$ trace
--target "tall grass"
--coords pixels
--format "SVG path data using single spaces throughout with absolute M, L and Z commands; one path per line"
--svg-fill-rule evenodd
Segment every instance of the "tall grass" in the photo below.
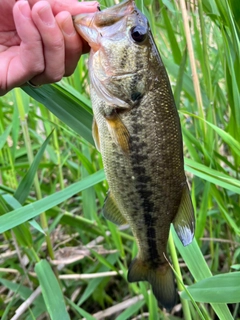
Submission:
M 102 218 L 101 209 L 108 188 L 104 176 L 100 154 L 94 149 L 91 133 L 92 113 L 88 85 L 87 56 L 82 57 L 73 76 L 53 85 L 46 85 L 38 89 L 28 88 L 16 89 L 0 99 L 0 229 L 1 233 L 0 256 L 0 319 L 118 319 L 240 319 L 240 184 L 239 180 L 240 158 L 240 76 L 240 10 L 236 0 L 200 0 L 193 2 L 162 0 L 137 0 L 138 7 L 147 15 L 158 47 L 170 78 L 181 121 L 184 141 L 185 167 L 189 181 L 196 215 L 196 230 L 194 242 L 184 249 L 172 229 L 169 246 L 179 290 L 183 291 L 178 305 L 169 313 L 158 309 L 155 299 L 146 283 L 127 283 L 126 276 L 129 263 L 138 251 L 132 235 L 128 229 L 119 228 Z M 104 0 L 100 3 L 102 8 L 112 5 L 114 1 Z

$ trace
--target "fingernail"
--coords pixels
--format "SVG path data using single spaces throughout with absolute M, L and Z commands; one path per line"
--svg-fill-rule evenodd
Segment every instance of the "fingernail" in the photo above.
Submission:
M 64 33 L 70 36 L 76 33 L 76 32 L 73 26 L 72 20 L 70 16 L 68 16 L 64 21 L 62 24 L 62 29 Z
M 19 8 L 23 16 L 27 18 L 30 18 L 30 11 L 29 4 L 27 2 L 23 1 L 24 2 L 19 2 Z
M 54 17 L 52 13 L 51 8 L 49 5 L 44 6 L 42 9 L 41 8 L 38 12 L 38 14 L 43 23 L 44 23 L 49 26 L 53 25 L 55 21 Z

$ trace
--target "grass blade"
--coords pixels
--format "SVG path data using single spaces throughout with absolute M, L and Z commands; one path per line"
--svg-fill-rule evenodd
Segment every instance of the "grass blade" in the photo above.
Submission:
M 173 227 L 171 227 L 171 231 L 177 248 L 188 267 L 195 280 L 199 281 L 212 276 L 211 272 L 207 264 L 197 243 L 195 237 L 191 244 L 186 247 L 183 246 L 178 237 Z M 211 304 L 213 309 L 221 320 L 234 320 L 226 304 L 217 304 L 213 303 L 215 304 Z
M 60 83 L 49 85 L 45 85 L 40 88 L 36 90 L 28 86 L 24 87 L 24 91 L 36 100 L 40 102 L 46 106 L 49 110 L 76 132 L 93 145 L 92 130 L 92 111 L 89 105 L 89 101 L 73 89 L 71 91 L 66 89 L 67 85 L 63 81 Z
M 35 217 L 45 211 L 61 203 L 69 198 L 75 194 L 100 182 L 104 180 L 105 178 L 103 170 L 101 170 L 89 176 L 80 181 L 73 184 L 65 189 L 58 192 L 47 197 L 10 212 L 0 217 L 0 233 L 8 230 L 26 221 Z
M 24 203 L 28 196 L 30 191 L 30 189 L 34 181 L 34 178 L 44 152 L 51 137 L 52 133 L 51 133 L 45 141 L 39 150 L 32 163 L 28 171 L 21 181 L 15 193 L 14 192 L 14 197 L 22 204 Z
M 198 282 L 192 285 L 187 288 L 190 294 L 191 294 L 195 301 L 206 303 L 240 303 L 240 272 L 234 272 L 232 273 L 222 274 L 211 277 Z M 189 299 L 188 295 L 184 291 L 181 296 L 185 299 Z
M 49 264 L 46 260 L 42 260 L 36 264 L 35 268 L 42 291 L 43 296 L 49 315 L 52 320 L 70 320 L 69 314 L 68 314 L 60 286 Z

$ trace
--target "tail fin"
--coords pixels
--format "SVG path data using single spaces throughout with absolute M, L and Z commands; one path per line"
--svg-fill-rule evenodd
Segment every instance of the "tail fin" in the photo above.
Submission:
M 153 292 L 158 302 L 159 306 L 162 306 L 170 311 L 176 303 L 177 294 L 176 292 L 173 273 L 168 263 L 163 264 L 156 268 L 153 267 L 148 263 L 137 258 L 132 261 L 130 265 L 128 273 L 128 281 L 131 282 L 143 281 L 147 281 L 151 284 Z

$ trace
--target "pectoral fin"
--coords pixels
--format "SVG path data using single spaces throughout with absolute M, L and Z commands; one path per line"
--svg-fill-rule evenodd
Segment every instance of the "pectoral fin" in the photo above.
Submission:
M 186 246 L 192 242 L 194 235 L 195 223 L 194 212 L 192 203 L 189 190 L 187 185 L 186 185 L 183 190 L 181 202 L 179 207 L 178 212 L 173 222 L 174 227 L 177 234 L 183 245 Z
M 99 152 L 101 152 L 100 149 L 100 141 L 98 128 L 95 118 L 93 118 L 92 129 L 92 133 L 95 144 L 96 147 Z
M 108 129 L 111 136 L 115 143 L 120 146 L 120 147 L 124 153 L 128 153 L 129 149 L 129 142 L 130 136 L 128 131 L 126 127 L 117 113 L 118 112 L 114 112 L 110 115 L 112 116 L 107 116 L 105 117 L 107 122 Z
M 116 204 L 115 200 L 111 194 L 110 192 L 109 192 L 105 200 L 104 206 L 103 209 L 103 214 L 105 218 L 117 225 L 122 225 L 127 224 L 127 222 L 125 218 L 124 218 Z

